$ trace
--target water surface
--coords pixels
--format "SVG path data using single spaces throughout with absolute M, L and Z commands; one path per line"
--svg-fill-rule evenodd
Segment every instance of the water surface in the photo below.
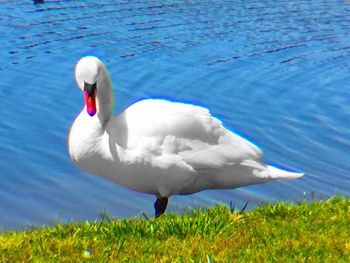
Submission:
M 140 98 L 159 97 L 199 104 L 209 108 L 212 113 L 223 121 L 226 127 L 253 141 L 264 150 L 264 161 L 307 172 L 305 177 L 295 181 L 283 181 L 231 190 L 207 191 L 189 196 L 171 197 L 169 211 L 181 212 L 186 208 L 233 202 L 240 208 L 248 200 L 250 208 L 263 201 L 299 201 L 305 193 L 315 192 L 316 198 L 326 198 L 335 194 L 349 195 L 350 145 L 350 71 L 350 4 L 346 1 L 252 1 L 57 1 L 53 0 L 38 5 L 30 1 L 0 1 L 0 91 L 1 97 L 0 132 L 0 224 L 4 229 L 21 228 L 31 224 L 39 225 L 52 224 L 57 221 L 98 219 L 101 211 L 120 217 L 138 216 L 143 212 L 152 216 L 154 197 L 127 190 L 107 181 L 81 171 L 71 162 L 67 150 L 67 138 L 70 127 L 83 105 L 82 93 L 77 89 L 73 76 L 74 65 L 82 56 L 93 54 L 105 62 L 114 84 L 115 115 Z

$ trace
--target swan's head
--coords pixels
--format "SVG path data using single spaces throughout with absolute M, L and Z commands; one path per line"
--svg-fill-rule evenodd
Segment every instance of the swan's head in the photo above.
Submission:
M 99 84 L 102 80 L 105 71 L 103 63 L 96 57 L 90 56 L 81 58 L 76 65 L 75 70 L 75 78 L 79 87 L 83 92 L 87 111 L 90 116 L 94 116 L 97 110 L 96 107 L 96 96 Z

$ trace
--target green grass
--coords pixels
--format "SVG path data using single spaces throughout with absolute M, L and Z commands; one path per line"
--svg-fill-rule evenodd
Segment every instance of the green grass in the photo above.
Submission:
M 260 206 L 250 212 L 239 213 L 231 212 L 229 208 L 223 206 L 195 211 L 181 216 L 174 214 L 167 214 L 158 219 L 130 219 L 111 221 L 59 224 L 53 227 L 15 232 L 6 232 L 0 235 L 0 262 L 121 262 L 125 261 L 134 262 L 313 262 L 350 262 L 350 199 L 346 199 L 337 197 L 324 202 L 319 201 L 308 204 L 304 202 L 297 205 L 279 203 L 272 205 L 266 205 Z

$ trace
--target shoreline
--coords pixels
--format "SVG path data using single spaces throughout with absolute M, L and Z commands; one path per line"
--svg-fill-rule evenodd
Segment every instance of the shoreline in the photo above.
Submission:
M 21 231 L 6 231 L 0 235 L 0 261 L 5 262 L 54 260 L 67 261 L 81 261 L 87 259 L 93 262 L 120 261 L 167 262 L 186 262 L 190 260 L 206 262 L 211 262 L 235 260 L 242 261 L 268 261 L 272 258 L 286 262 L 293 262 L 303 260 L 309 260 L 317 262 L 340 260 L 346 261 L 350 259 L 350 198 L 336 197 L 323 201 L 316 201 L 308 203 L 302 201 L 298 204 L 275 203 L 258 206 L 250 212 L 236 211 L 222 205 L 211 208 L 195 210 L 184 215 L 166 214 L 157 219 L 145 217 L 112 221 L 107 215 L 101 222 L 96 221 L 79 223 L 57 224 L 53 227 L 46 227 Z

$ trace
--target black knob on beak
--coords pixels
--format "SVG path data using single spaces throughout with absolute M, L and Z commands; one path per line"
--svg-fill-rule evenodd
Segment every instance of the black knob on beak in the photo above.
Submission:
M 84 91 L 86 91 L 87 92 L 89 97 L 93 97 L 94 96 L 96 92 L 97 86 L 96 82 L 93 84 L 89 84 L 85 82 L 84 83 Z

